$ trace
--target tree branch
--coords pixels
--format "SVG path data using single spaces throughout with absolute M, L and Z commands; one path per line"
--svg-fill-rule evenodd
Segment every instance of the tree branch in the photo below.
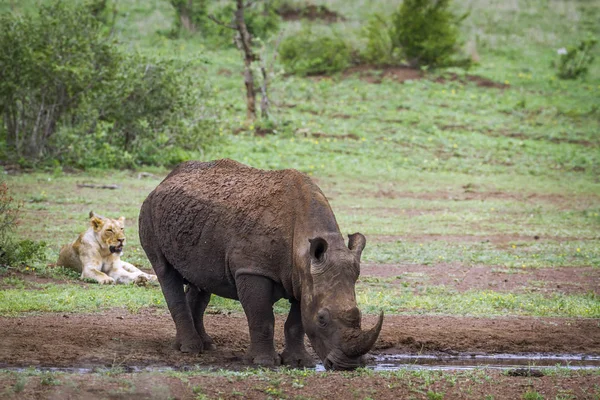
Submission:
M 214 22 L 222 26 L 233 30 L 237 30 L 237 27 L 234 25 L 230 25 L 218 20 L 217 18 L 212 15 L 208 15 L 207 17 Z

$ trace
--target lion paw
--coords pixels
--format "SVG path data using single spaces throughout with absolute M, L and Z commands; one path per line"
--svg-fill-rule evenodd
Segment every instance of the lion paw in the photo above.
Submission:
M 111 277 L 107 277 L 105 278 L 100 279 L 99 278 L 98 283 L 105 285 L 108 285 L 115 284 L 115 279 Z

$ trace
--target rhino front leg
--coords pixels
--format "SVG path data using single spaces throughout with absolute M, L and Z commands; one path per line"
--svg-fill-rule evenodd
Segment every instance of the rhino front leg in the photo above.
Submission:
M 284 351 L 281 355 L 282 359 L 282 363 L 297 368 L 301 368 L 306 367 L 311 368 L 316 366 L 315 362 L 312 356 L 307 351 L 304 344 L 305 331 L 302 325 L 300 303 L 296 300 L 290 300 L 291 306 L 289 314 L 284 326 L 285 342 L 285 347 Z
M 280 365 L 281 360 L 274 347 L 274 327 L 273 300 L 272 296 L 273 290 L 273 281 L 265 277 L 245 274 L 236 277 L 236 284 L 239 298 L 247 318 L 249 327 L 250 339 L 251 343 L 246 355 L 246 362 L 268 367 Z
M 193 285 L 189 285 L 189 289 L 186 294 L 186 296 L 191 316 L 197 332 L 201 338 L 203 343 L 203 350 L 215 350 L 216 346 L 212 338 L 206 333 L 203 321 L 204 313 L 211 297 L 211 293 L 199 289 Z

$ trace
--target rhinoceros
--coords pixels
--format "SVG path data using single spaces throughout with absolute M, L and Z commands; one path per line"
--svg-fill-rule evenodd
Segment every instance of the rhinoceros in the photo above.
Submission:
M 367 240 L 361 233 L 351 234 L 346 245 L 328 201 L 317 185 L 307 175 L 292 169 L 268 171 L 253 168 L 228 159 L 209 162 L 190 161 L 180 164 L 151 192 L 141 207 L 139 225 L 141 243 L 156 273 L 176 328 L 175 347 L 182 352 L 196 353 L 215 348 L 215 344 L 204 328 L 203 315 L 212 294 L 240 301 L 248 321 L 251 342 L 245 357 L 246 362 L 264 366 L 273 366 L 281 363 L 295 367 L 312 367 L 316 362 L 304 347 L 305 332 L 313 348 L 327 369 L 352 369 L 364 364 L 364 355 L 372 348 L 382 328 L 383 311 L 374 327 L 369 330 L 361 330 L 361 313 L 356 304 L 355 286 L 360 270 L 360 259 Z M 290 311 L 284 326 L 285 347 L 281 356 L 275 351 L 273 304 L 281 298 L 290 300 Z

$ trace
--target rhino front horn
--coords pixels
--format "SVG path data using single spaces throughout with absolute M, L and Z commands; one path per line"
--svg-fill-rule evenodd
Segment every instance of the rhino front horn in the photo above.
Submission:
M 341 347 L 344 354 L 349 357 L 358 357 L 367 353 L 374 345 L 380 333 L 382 327 L 384 314 L 381 310 L 377 324 L 371 329 L 367 331 L 357 330 L 353 330 L 350 334 L 346 335 L 345 339 L 342 344 Z

